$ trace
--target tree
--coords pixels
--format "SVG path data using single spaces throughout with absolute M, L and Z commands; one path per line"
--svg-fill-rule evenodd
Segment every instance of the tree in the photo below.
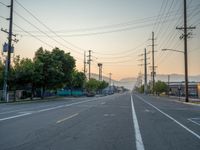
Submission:
M 70 86 L 71 84 L 72 78 L 72 74 L 74 70 L 75 66 L 75 61 L 73 57 L 68 53 L 66 53 L 58 48 L 53 49 L 52 52 L 45 50 L 42 49 L 44 48 L 39 48 L 37 52 L 36 51 L 34 60 L 35 66 L 35 72 L 37 72 L 37 81 L 36 79 L 37 86 L 42 87 L 42 99 L 44 96 L 45 90 L 48 89 L 55 89 L 60 88 L 66 86 Z
M 98 81 L 95 79 L 91 78 L 86 84 L 86 88 L 87 92 L 95 92 L 98 88 Z
M 166 92 L 168 87 L 167 88 L 167 84 L 166 83 L 159 80 L 159 82 L 158 80 L 155 84 L 155 88 L 154 86 L 155 89 L 154 89 L 157 94 L 159 94 L 163 92 Z
M 86 84 L 86 90 L 89 92 L 96 92 L 97 90 L 101 90 L 105 88 L 109 85 L 107 82 L 103 81 L 99 81 L 95 79 L 91 78 Z
M 107 87 L 108 87 L 109 83 L 108 83 L 105 81 L 99 81 L 98 90 L 101 90 Z
M 71 87 L 74 88 L 79 89 L 83 89 L 85 85 L 86 81 L 86 77 L 84 73 L 82 72 L 78 72 L 76 69 L 72 74 L 72 78 Z

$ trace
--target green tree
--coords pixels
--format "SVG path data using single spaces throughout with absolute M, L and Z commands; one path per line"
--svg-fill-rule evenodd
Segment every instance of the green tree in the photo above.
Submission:
M 107 82 L 103 81 L 99 81 L 95 79 L 91 78 L 86 84 L 86 90 L 89 92 L 96 92 L 97 90 L 101 90 L 105 88 L 109 85 Z
M 72 75 L 72 86 L 71 84 L 72 88 L 81 89 L 83 89 L 85 85 L 86 81 L 86 77 L 84 73 L 83 72 L 79 72 L 76 70 L 75 70 Z
M 75 60 L 71 55 L 70 57 L 70 53 L 66 53 L 62 50 L 61 50 L 58 48 L 54 48 L 52 51 L 52 57 L 55 63 L 56 63 L 56 67 L 61 71 L 57 72 L 57 77 L 55 81 L 54 82 L 55 86 L 56 84 L 56 88 L 66 86 L 70 87 L 71 86 L 71 82 L 73 77 L 73 73 L 75 69 L 76 65 L 75 64 Z
M 45 50 L 42 49 L 44 48 L 39 48 L 39 49 L 35 54 L 34 62 L 35 64 L 35 72 L 37 72 L 36 77 L 37 75 L 36 84 L 37 86 L 42 87 L 42 99 L 44 95 L 46 89 L 53 89 L 60 88 L 66 86 L 70 86 L 71 84 L 72 78 L 72 74 L 74 70 L 75 66 L 75 61 L 73 57 L 68 53 L 66 53 L 58 48 L 53 49 L 52 52 Z
M 60 64 L 56 63 L 58 62 L 53 59 L 53 58 L 50 51 L 44 50 L 42 49 L 44 48 L 39 48 L 39 49 L 35 54 L 34 62 L 35 64 L 35 72 L 37 72 L 36 77 L 37 75 L 36 84 L 36 85 L 42 88 L 42 93 L 41 98 L 44 98 L 44 94 L 46 90 L 46 89 L 50 89 L 55 88 L 56 80 L 57 79 L 59 78 L 61 73 L 62 73 L 60 67 L 61 69 Z
M 98 84 L 99 84 L 97 80 L 92 78 L 86 83 L 86 90 L 89 92 L 95 92 L 98 88 Z
M 167 90 L 167 84 L 166 83 L 159 80 L 159 81 L 156 82 L 155 85 L 154 89 L 157 94 L 159 94 L 163 92 L 166 92 Z
M 35 76 L 34 64 L 32 60 L 27 58 L 20 59 L 19 55 L 14 58 L 14 65 L 11 66 L 10 73 L 10 77 L 9 81 L 11 84 L 9 89 L 12 90 L 16 91 L 18 89 L 23 89 L 30 90 L 31 88 L 32 94 L 31 98 L 32 98 L 34 90 Z
M 107 87 L 108 87 L 109 83 L 108 83 L 105 81 L 99 81 L 98 88 L 98 90 L 101 90 Z

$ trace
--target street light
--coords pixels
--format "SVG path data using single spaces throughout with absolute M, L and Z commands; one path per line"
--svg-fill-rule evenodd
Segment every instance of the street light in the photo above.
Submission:
M 188 90 L 188 70 L 187 63 L 186 62 L 187 62 L 185 58 L 185 103 L 186 102 L 190 101 L 189 100 L 189 96 L 187 95 L 189 95 Z M 183 56 L 188 55 L 184 52 L 186 51 L 183 51 L 172 49 L 162 49 L 162 51 L 172 51 L 182 53 L 185 55 Z

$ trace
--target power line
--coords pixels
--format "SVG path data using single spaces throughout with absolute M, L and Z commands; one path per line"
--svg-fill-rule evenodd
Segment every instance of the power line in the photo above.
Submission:
M 107 31 L 93 32 L 89 33 L 73 34 L 68 34 L 58 35 L 61 37 L 76 37 L 87 36 L 91 36 L 105 34 L 120 32 L 129 31 L 129 30 L 133 30 L 141 28 L 150 27 L 154 24 L 153 23 L 149 23 L 147 24 L 141 25 L 130 27 L 129 27 L 118 29 L 111 30 Z M 166 23 L 166 22 L 170 20 L 165 20 L 167 21 L 163 21 L 162 24 Z M 175 18 L 174 18 L 169 21 L 171 21 L 177 19 Z M 42 35 L 38 35 L 36 36 L 40 36 Z
M 6 3 L 0 2 L 1 5 L 8 7 L 8 5 L 4 4 Z
M 166 29 L 161 31 L 160 36 L 160 37 L 164 37 L 162 36 L 165 35 L 167 31 L 168 33 L 168 30 L 170 26 L 171 22 L 170 25 L 169 23 Z M 172 5 L 173 7 L 174 1 L 175 0 L 172 0 L 172 2 L 168 10 L 168 12 L 173 8 Z M 169 16 L 167 15 L 165 19 L 168 19 Z M 158 32 L 158 34 L 159 34 L 159 33 Z
M 157 26 L 158 19 L 159 19 L 161 15 L 158 15 L 154 24 L 152 32 L 153 31 L 154 31 L 156 26 Z M 163 0 L 158 14 L 162 14 L 161 13 L 163 9 L 164 4 L 164 0 Z
M 166 8 L 168 4 L 168 0 L 167 0 L 165 4 L 164 3 L 164 8 L 162 12 L 161 17 L 159 19 L 158 23 L 159 25 L 162 21 L 164 17 L 165 18 L 164 16 Z M 158 26 L 154 32 L 157 33 L 157 36 L 159 32 L 157 31 L 160 31 L 161 27 Z
M 8 19 L 2 16 L 0 16 L 0 18 L 7 20 Z
M 120 56 L 125 53 L 126 54 L 130 52 L 132 53 L 134 49 L 135 50 L 144 45 L 147 41 L 146 39 L 145 41 L 141 43 L 135 47 L 131 49 L 122 51 L 118 53 L 108 53 L 94 52 L 95 53 L 101 55 L 113 55 L 111 56 L 116 55 L 120 55 Z
M 16 0 L 14 1 L 20 6 L 28 13 L 42 25 L 51 32 L 55 35 L 61 39 L 65 42 L 74 47 L 78 49 L 82 50 L 84 49 L 80 48 L 77 46 L 71 43 L 64 39 L 55 32 L 52 30 L 40 20 L 34 15 L 26 8 L 20 3 Z M 75 50 L 74 50 L 70 48 L 68 48 L 74 51 L 77 51 Z
M 60 42 L 53 38 L 43 31 L 38 27 L 29 21 L 21 15 L 15 11 L 14 11 L 17 16 L 18 16 L 28 23 L 42 33 L 50 39 L 61 45 L 66 48 L 72 50 L 72 49 L 66 46 Z M 81 53 L 79 52 L 75 51 L 79 54 Z M 33 35 L 32 33 L 31 37 Z M 34 36 L 36 36 L 35 34 Z
M 170 44 L 171 46 L 169 47 L 175 47 L 175 50 L 179 44 L 179 47 L 181 43 L 177 42 L 176 41 L 175 39 L 178 34 L 177 31 L 175 34 L 174 29 L 176 26 L 178 26 L 176 25 L 181 23 L 181 19 L 179 19 L 176 23 L 174 27 L 174 28 L 172 28 L 171 32 L 169 32 L 168 31 L 169 35 L 173 33 L 173 34 L 172 36 L 168 36 L 168 40 L 166 41 L 165 39 L 165 45 L 164 43 L 160 44 L 163 45 L 163 48 L 167 47 L 168 43 L 171 41 L 175 44 L 172 44 L 174 45 Z M 163 63 L 167 56 L 170 56 L 168 57 L 172 56 L 170 52 L 170 55 L 169 53 L 165 53 L 162 51 L 160 51 L 160 55 L 158 56 L 159 60 L 158 63 L 159 61 L 158 65 L 159 64 Z M 194 9 L 193 14 L 198 7 L 199 9 L 199 5 L 195 5 L 197 6 L 193 9 L 193 11 Z M 182 14 L 180 18 L 184 17 L 183 16 L 183 14 Z M 181 4 L 179 9 L 181 10 Z
M 36 36 L 23 29 L 23 28 L 14 23 L 12 24 L 14 25 L 20 29 L 21 30 L 22 30 L 28 34 L 32 37 L 36 39 L 46 45 L 52 48 L 53 48 L 55 47 L 45 42 Z
M 78 32 L 82 31 L 80 32 L 90 31 L 99 30 L 97 29 L 102 30 L 112 28 L 117 28 L 125 26 L 135 25 L 135 24 L 148 22 L 153 21 L 154 21 L 155 18 L 159 16 L 160 15 L 156 16 L 148 17 L 145 18 L 134 20 L 121 23 L 117 24 L 108 25 L 96 27 L 90 28 L 75 29 L 69 30 L 61 30 L 53 31 L 58 33 L 61 32 Z M 175 16 L 173 15 L 176 11 L 172 12 L 169 12 L 169 14 L 166 14 L 173 17 Z M 29 31 L 32 32 L 38 32 L 36 31 Z
M 164 47 L 168 45 L 169 42 L 170 44 L 170 40 L 171 41 L 175 43 L 175 40 L 174 40 L 177 34 L 178 33 L 173 31 L 175 30 L 177 23 L 178 25 L 181 21 L 181 19 L 183 15 L 182 14 L 178 20 L 177 18 L 177 21 L 174 25 L 173 27 L 170 23 L 170 26 L 172 26 L 171 31 L 167 30 L 169 31 L 168 34 L 165 39 L 162 40 L 162 43 L 159 44 L 159 48 L 158 49 L 164 48 Z M 158 61 L 159 63 L 162 58 L 162 56 L 164 56 L 164 59 L 168 54 L 167 52 L 167 54 L 162 51 L 160 51 L 160 55 L 158 57 Z M 177 15 L 181 10 L 181 4 L 180 7 L 178 8 Z M 164 53 L 166 55 L 163 55 Z

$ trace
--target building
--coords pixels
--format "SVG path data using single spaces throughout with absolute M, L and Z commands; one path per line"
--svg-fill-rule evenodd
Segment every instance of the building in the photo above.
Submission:
M 169 85 L 169 94 L 175 96 L 185 96 L 185 82 L 170 82 Z M 189 81 L 188 86 L 189 97 L 198 98 L 200 98 L 200 83 L 196 82 L 190 82 Z

